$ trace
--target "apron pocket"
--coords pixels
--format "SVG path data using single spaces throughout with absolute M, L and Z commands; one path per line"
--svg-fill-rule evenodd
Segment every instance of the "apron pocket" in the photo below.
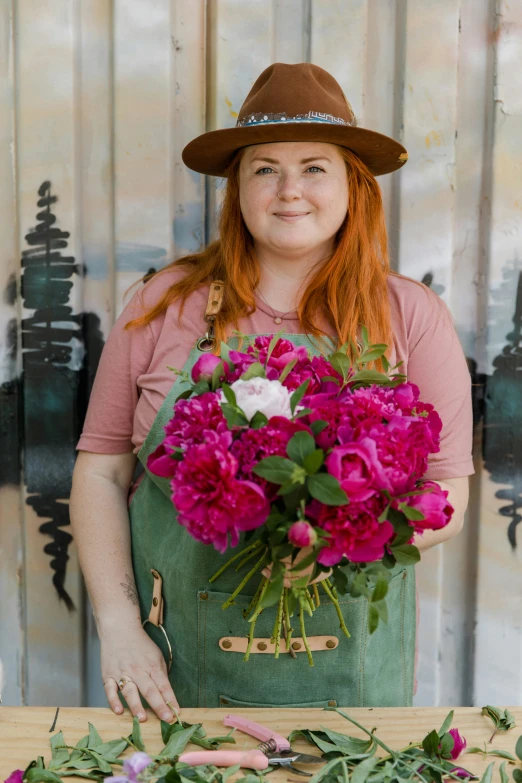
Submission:
M 293 703 L 283 704 L 261 703 L 254 702 L 235 699 L 229 696 L 220 696 L 220 706 L 225 707 L 230 706 L 234 707 L 255 708 L 316 708 L 337 707 L 337 701 L 333 699 L 326 701 L 316 701 Z
M 340 629 L 335 607 L 325 594 L 321 594 L 321 604 L 312 617 L 306 616 L 305 625 L 308 637 L 323 636 L 337 637 L 338 645 L 332 649 L 321 649 L 313 652 L 314 666 L 310 668 L 306 652 L 297 652 L 295 659 L 288 652 L 281 652 L 277 660 L 271 654 L 251 652 L 249 661 L 245 662 L 243 653 L 220 648 L 219 641 L 225 637 L 247 637 L 250 626 L 241 613 L 250 603 L 251 596 L 239 596 L 233 605 L 223 611 L 222 606 L 231 593 L 204 590 L 198 592 L 198 707 L 221 707 L 221 698 L 229 698 L 226 694 L 234 694 L 230 699 L 231 704 L 257 707 L 312 706 L 323 707 L 334 701 L 341 706 L 359 705 L 364 669 L 362 655 L 364 644 L 366 614 L 364 610 L 365 598 L 341 597 L 340 601 L 347 627 L 352 635 L 347 639 Z M 258 617 L 254 637 L 269 641 L 275 619 L 276 607 L 269 607 Z M 301 637 L 298 617 L 292 618 L 293 639 Z M 307 703 L 298 701 L 305 689 Z

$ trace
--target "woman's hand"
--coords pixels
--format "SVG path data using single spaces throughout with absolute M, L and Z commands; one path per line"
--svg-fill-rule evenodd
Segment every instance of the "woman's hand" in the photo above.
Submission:
M 120 626 L 99 629 L 101 648 L 101 663 L 102 677 L 107 698 L 111 709 L 116 713 L 121 714 L 123 709 L 118 693 L 118 681 L 122 678 L 128 680 L 121 691 L 133 715 L 138 717 L 141 722 L 146 720 L 146 714 L 140 699 L 140 692 L 159 718 L 170 723 L 173 719 L 174 715 L 167 701 L 179 710 L 179 705 L 169 681 L 167 673 L 167 667 L 161 650 L 150 638 L 139 624 L 124 628 Z

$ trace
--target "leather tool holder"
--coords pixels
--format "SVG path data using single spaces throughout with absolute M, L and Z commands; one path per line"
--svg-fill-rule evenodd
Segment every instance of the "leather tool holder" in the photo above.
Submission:
M 224 281 L 219 280 L 215 280 L 211 282 L 208 298 L 207 305 L 204 318 L 208 325 L 207 331 L 204 337 L 200 338 L 197 342 L 197 349 L 205 353 L 211 351 L 215 343 L 214 322 L 222 307 L 224 294 Z
M 163 624 L 164 620 L 164 602 L 162 594 L 162 578 L 159 572 L 154 569 L 150 569 L 153 576 L 153 592 L 150 612 L 148 617 L 142 623 L 143 628 L 148 622 L 161 629 L 167 644 L 169 654 L 169 658 L 167 666 L 169 672 L 173 661 L 173 654 L 171 644 Z

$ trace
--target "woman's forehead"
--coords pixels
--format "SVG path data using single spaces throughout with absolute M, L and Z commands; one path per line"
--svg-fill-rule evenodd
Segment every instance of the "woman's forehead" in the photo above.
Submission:
M 336 145 L 325 142 L 303 141 L 298 141 L 280 142 L 276 142 L 248 145 L 245 149 L 245 153 L 244 158 L 249 161 L 256 157 L 261 157 L 266 156 L 270 158 L 284 160 L 294 160 L 298 161 L 302 158 L 314 156 L 325 155 L 331 158 L 335 156 L 341 157 Z

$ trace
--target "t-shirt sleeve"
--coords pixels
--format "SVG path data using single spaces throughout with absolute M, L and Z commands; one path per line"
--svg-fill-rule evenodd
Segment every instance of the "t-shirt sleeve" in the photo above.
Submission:
M 430 291 L 424 291 L 419 309 L 424 313 L 419 319 L 422 328 L 415 334 L 411 334 L 412 341 L 409 348 L 407 379 L 419 387 L 421 400 L 434 406 L 442 421 L 440 452 L 430 455 L 425 479 L 442 480 L 470 475 L 475 473 L 472 458 L 472 411 L 471 378 L 465 357 L 449 309 L 437 295 Z
M 143 289 L 142 285 L 126 305 L 111 330 L 103 348 L 92 389 L 82 433 L 75 449 L 92 452 L 112 454 L 127 453 L 133 450 L 134 445 L 132 440 L 134 415 L 139 395 L 137 377 L 145 373 L 150 364 L 154 349 L 154 337 L 150 324 L 125 331 L 124 326 L 131 320 L 142 315 L 144 311 L 140 294 Z

